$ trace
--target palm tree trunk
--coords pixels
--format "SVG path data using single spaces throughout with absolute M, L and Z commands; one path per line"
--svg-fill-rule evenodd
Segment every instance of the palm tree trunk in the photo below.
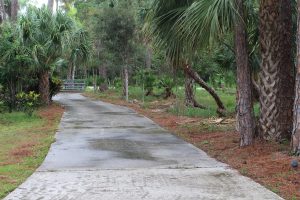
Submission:
M 129 88 L 128 90 L 129 85 L 129 81 L 128 68 L 126 65 L 123 70 L 123 95 L 125 98 L 127 102 L 129 99 Z
M 246 28 L 245 24 L 243 20 L 244 16 L 244 5 L 243 0 L 236 0 L 236 4 L 239 15 L 237 18 L 235 25 L 235 45 L 236 53 L 237 75 L 237 91 L 238 96 L 237 111 L 237 120 L 239 132 L 241 136 L 240 146 L 247 146 L 253 144 L 253 142 L 255 131 L 255 126 L 253 106 L 252 96 L 251 73 L 249 63 L 248 53 L 247 48 L 247 41 Z
M 185 73 L 187 73 L 190 77 L 194 79 L 196 83 L 197 83 L 207 91 L 214 99 L 218 107 L 217 112 L 220 116 L 225 116 L 226 114 L 226 110 L 224 105 L 220 98 L 213 88 L 212 88 L 201 78 L 197 72 L 192 69 L 189 65 L 185 65 L 184 68 Z
M 259 121 L 260 125 L 260 133 L 263 138 L 267 140 L 271 140 L 275 141 L 280 140 L 281 136 L 279 119 L 280 111 L 277 103 L 279 95 L 279 84 L 280 80 L 279 73 L 280 73 L 279 66 L 281 57 L 280 52 L 281 27 L 279 10 L 280 12 L 280 1 L 268 0 L 260 0 L 260 37 L 261 59 L 261 71 L 259 75 L 260 95 L 260 117 Z
M 292 142 L 292 146 L 293 152 L 299 155 L 300 155 L 300 0 L 298 0 L 297 11 L 298 9 L 297 27 L 298 25 L 297 32 L 297 57 L 296 55 L 297 61 L 297 70 L 296 77 L 295 96 L 296 94 L 294 105 L 294 119 L 293 123 Z
M 49 71 L 42 71 L 41 73 L 40 71 L 39 78 L 39 93 L 43 104 L 48 105 L 50 104 L 50 96 L 49 89 L 50 91 L 49 75 Z
M 6 20 L 6 16 L 4 4 L 4 0 L 0 0 L 0 24 L 4 21 Z
M 19 3 L 18 0 L 11 0 L 11 15 L 10 13 L 11 19 L 12 21 L 16 21 L 17 19 L 19 7 Z
M 280 34 L 281 36 L 280 42 L 281 56 L 281 60 L 279 66 L 279 71 L 280 69 L 279 76 L 280 79 L 279 84 L 279 95 L 277 103 L 278 103 L 279 115 L 279 120 L 278 118 L 279 126 L 279 131 L 281 135 L 281 139 L 291 139 L 291 134 L 293 127 L 293 113 L 294 91 L 295 80 L 294 77 L 294 73 L 295 65 L 294 67 L 292 48 L 293 50 L 292 39 L 292 9 L 291 2 L 293 2 L 289 0 L 287 1 L 281 1 L 280 17 L 282 26 L 282 30 Z
M 198 108 L 205 109 L 206 107 L 198 103 L 195 98 L 194 85 L 194 79 L 190 77 L 186 72 L 185 75 L 185 103 L 187 107 L 194 107 Z

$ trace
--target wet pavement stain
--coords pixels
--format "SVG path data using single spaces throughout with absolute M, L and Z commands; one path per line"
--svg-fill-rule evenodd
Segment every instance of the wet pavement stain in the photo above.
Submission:
M 141 160 L 145 160 L 156 161 L 157 159 L 150 154 L 146 149 L 146 148 L 149 144 L 146 142 L 139 141 L 135 141 L 124 139 L 97 139 L 99 140 L 94 140 L 90 141 L 90 144 L 92 148 L 100 151 L 109 151 L 116 152 L 120 154 L 122 158 L 126 159 Z

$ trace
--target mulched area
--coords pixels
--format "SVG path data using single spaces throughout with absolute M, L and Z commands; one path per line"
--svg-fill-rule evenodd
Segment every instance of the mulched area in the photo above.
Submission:
M 290 145 L 288 144 L 281 144 L 258 141 L 253 146 L 244 148 L 239 148 L 239 134 L 232 129 L 231 131 L 208 131 L 201 129 L 201 126 L 197 126 L 197 124 L 205 123 L 211 123 L 206 119 L 185 117 L 173 115 L 162 109 L 160 105 L 156 105 L 156 110 L 153 106 L 149 109 L 145 109 L 137 103 L 128 103 L 122 100 L 116 99 L 101 98 L 101 100 L 115 104 L 129 107 L 135 110 L 139 113 L 150 118 L 158 124 L 187 141 L 202 149 L 210 155 L 218 160 L 228 164 L 235 169 L 237 169 L 240 173 L 253 179 L 284 198 L 292 200 L 300 199 L 300 173 L 299 169 L 294 169 L 289 165 L 293 159 L 299 159 L 289 155 Z M 227 125 L 234 127 L 234 120 L 228 120 L 232 123 Z M 212 120 L 215 125 L 217 120 Z M 160 104 L 166 104 L 166 102 L 161 102 Z M 90 94 L 89 96 L 93 98 Z

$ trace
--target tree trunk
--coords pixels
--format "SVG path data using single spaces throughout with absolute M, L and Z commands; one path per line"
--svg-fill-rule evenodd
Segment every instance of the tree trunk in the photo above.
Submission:
M 0 24 L 4 22 L 3 21 L 7 20 L 6 19 L 6 15 L 5 11 L 4 0 L 0 0 Z
M 74 81 L 75 80 L 76 66 L 75 61 L 72 68 L 72 80 Z
M 72 79 L 73 70 L 73 66 L 71 62 L 68 64 L 68 70 L 67 79 L 70 80 Z
M 247 146 L 253 144 L 253 141 L 255 133 L 255 126 L 253 106 L 252 95 L 251 72 L 250 68 L 247 47 L 247 42 L 246 27 L 244 21 L 244 5 L 243 0 L 236 0 L 236 4 L 239 15 L 237 18 L 235 25 L 235 47 L 236 53 L 237 75 L 237 89 L 238 93 L 237 116 L 237 120 L 239 132 L 241 136 L 240 146 Z
M 11 15 L 10 13 L 11 19 L 12 21 L 16 21 L 17 19 L 19 7 L 19 3 L 18 0 L 11 0 Z
M 292 136 L 292 149 L 295 154 L 300 155 L 300 0 L 298 0 L 297 9 L 298 13 L 297 22 L 297 57 L 296 55 L 297 61 L 297 67 L 296 78 L 295 93 L 294 112 L 294 120 Z
M 152 64 L 152 50 L 151 48 L 147 43 L 146 48 L 146 53 L 145 58 L 146 68 L 149 69 L 151 68 Z
M 200 77 L 198 73 L 193 70 L 189 65 L 185 65 L 184 68 L 185 73 L 187 73 L 190 77 L 194 79 L 196 83 L 197 83 L 207 91 L 214 99 L 218 107 L 217 112 L 220 116 L 225 116 L 226 114 L 226 110 L 224 105 L 220 98 L 213 88 L 212 88 Z
M 123 95 L 125 98 L 127 102 L 129 99 L 129 92 L 128 88 L 129 82 L 128 67 L 126 65 L 123 69 Z
M 59 0 L 56 0 L 56 11 L 60 10 L 59 9 Z
M 48 8 L 51 12 L 52 13 L 53 12 L 54 4 L 54 0 L 48 0 Z
M 48 105 L 50 104 L 50 92 L 49 94 L 50 89 L 49 78 L 49 72 L 47 71 L 42 71 L 41 73 L 40 71 L 39 78 L 39 91 L 40 97 L 42 101 L 43 104 Z
M 187 107 L 194 107 L 203 109 L 207 108 L 205 106 L 201 105 L 197 102 L 195 98 L 194 85 L 194 79 L 190 77 L 186 72 L 185 74 L 185 103 Z
M 294 71 L 295 67 L 294 65 L 292 49 L 293 49 L 292 30 L 292 8 L 290 0 L 286 1 L 281 0 L 281 4 L 280 15 L 282 30 L 280 33 L 281 37 L 280 41 L 281 57 L 279 65 L 279 79 L 280 77 L 279 86 L 279 96 L 277 101 L 277 105 L 279 110 L 278 123 L 279 121 L 279 131 L 278 131 L 281 135 L 279 139 L 291 139 L 291 134 L 293 127 L 293 113 L 294 91 L 295 80 L 294 77 Z
M 281 32 L 280 13 L 279 15 L 280 7 L 280 1 L 268 0 L 260 0 L 260 37 L 261 59 L 261 71 L 259 75 L 260 95 L 260 117 L 259 121 L 260 125 L 260 134 L 264 139 L 269 140 L 277 141 L 281 139 L 280 125 L 279 120 L 280 110 L 277 104 L 278 99 L 279 95 L 279 84 L 280 80 L 279 75 L 280 71 L 279 69 L 279 65 L 281 62 L 280 52 L 281 52 L 280 46 Z

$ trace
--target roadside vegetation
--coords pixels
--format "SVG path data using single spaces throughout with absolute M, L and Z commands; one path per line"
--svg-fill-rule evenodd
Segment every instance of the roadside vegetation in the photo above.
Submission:
M 30 118 L 26 113 L 20 112 L 5 113 L 0 114 L 0 199 L 4 198 L 7 194 L 13 190 L 23 182 L 40 166 L 48 152 L 50 146 L 54 140 L 54 136 L 64 109 L 57 105 L 53 105 L 46 108 L 42 108 L 34 112 Z
M 240 170 L 242 174 L 252 177 L 288 199 L 300 198 L 299 194 L 300 114 L 300 0 L 276 1 L 258 0 L 127 0 L 48 0 L 48 5 L 40 8 L 30 4 L 31 0 L 0 0 L 0 112 L 2 123 L 12 125 L 8 130 L 21 129 L 27 122 L 34 125 L 39 119 L 35 113 L 38 108 L 51 105 L 53 96 L 59 92 L 65 80 L 72 85 L 79 79 L 85 80 L 88 90 L 85 95 L 132 107 L 157 121 L 161 125 L 172 130 L 187 140 L 204 149 L 213 156 Z M 26 121 L 20 123 L 8 119 L 18 116 Z

